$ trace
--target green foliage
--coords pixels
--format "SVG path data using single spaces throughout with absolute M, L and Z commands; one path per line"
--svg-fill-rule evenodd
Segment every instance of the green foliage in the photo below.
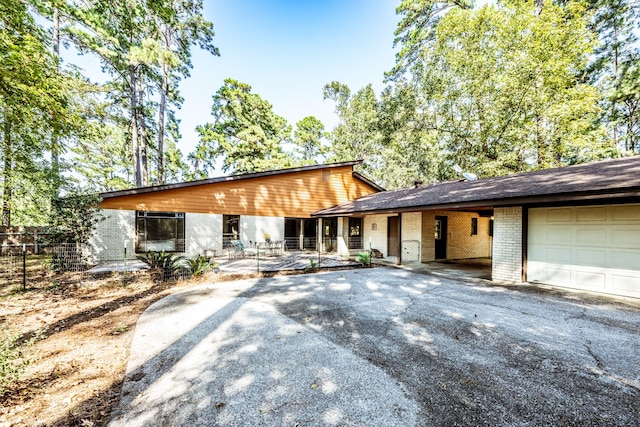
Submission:
M 364 173 L 378 182 L 384 177 L 384 159 L 381 141 L 379 117 L 379 103 L 371 85 L 367 86 L 352 94 L 349 87 L 341 83 L 335 81 L 324 86 L 323 94 L 325 99 L 329 99 L 335 101 L 335 111 L 340 119 L 340 123 L 328 137 L 332 144 L 329 155 L 329 161 L 365 160 L 362 168 Z
M 371 254 L 368 250 L 363 252 L 359 252 L 358 255 L 358 261 L 364 266 L 369 266 L 371 263 Z
M 296 128 L 294 132 L 294 137 L 293 141 L 296 146 L 296 152 L 300 157 L 304 164 L 317 164 L 327 152 L 327 147 L 324 146 L 322 141 L 326 135 L 322 122 L 313 116 L 308 116 L 296 123 Z
M 309 258 L 309 266 L 305 267 L 304 272 L 307 273 L 313 273 L 317 272 L 318 268 L 318 265 L 315 259 L 313 258 Z
M 412 68 L 421 66 L 422 52 L 429 44 L 433 42 L 438 24 L 445 12 L 453 8 L 471 9 L 474 2 L 467 0 L 402 0 L 400 5 L 396 9 L 396 13 L 402 16 L 395 32 L 394 47 L 400 46 L 400 50 L 396 56 L 396 64 L 393 70 L 386 75 L 391 80 L 402 80 Z
M 31 362 L 29 349 L 40 335 L 38 334 L 27 342 L 21 343 L 20 340 L 21 334 L 13 334 L 9 331 L 5 329 L 0 329 L 0 396 L 3 396 L 20 377 L 24 372 L 26 368 Z
M 57 196 L 60 178 L 57 164 L 50 163 L 46 158 L 49 153 L 63 151 L 59 139 L 70 135 L 80 125 L 71 97 L 76 77 L 70 73 L 59 71 L 56 57 L 50 53 L 48 35 L 31 14 L 26 1 L 8 0 L 0 3 L 0 104 L 0 179 L 2 183 L 2 221 L 4 226 L 11 226 L 13 213 L 18 213 L 14 219 L 23 224 L 42 224 L 42 219 L 48 214 L 49 200 Z
M 192 276 L 199 276 L 209 271 L 218 269 L 218 263 L 212 262 L 210 258 L 202 255 L 194 255 L 196 256 L 187 259 L 188 266 Z
M 152 268 L 157 268 L 163 271 L 163 279 L 167 280 L 178 276 L 187 266 L 187 264 L 184 257 L 173 254 L 166 253 L 162 251 L 160 252 L 149 252 L 143 255 L 139 255 L 138 259 L 148 264 Z
M 379 102 L 356 103 L 347 90 L 334 83 L 325 88 L 336 102 L 341 122 L 332 136 L 335 151 L 344 146 L 363 146 L 357 136 L 366 135 L 367 143 L 379 157 L 366 155 L 372 177 L 388 188 L 408 185 L 415 179 L 429 181 L 458 178 L 452 167 L 456 163 L 466 170 L 485 177 L 594 160 L 618 155 L 615 148 L 606 138 L 604 130 L 599 124 L 601 94 L 582 77 L 595 43 L 594 34 L 587 29 L 590 15 L 579 2 L 565 2 L 562 7 L 552 3 L 538 4 L 531 0 L 511 0 L 473 10 L 468 2 L 435 2 L 431 0 L 404 0 L 397 11 L 403 17 L 396 32 L 396 43 L 401 45 L 395 70 L 388 75 L 391 86 L 384 91 Z
M 208 172 L 214 170 L 216 159 L 223 158 L 223 171 L 237 173 L 256 172 L 293 166 L 295 162 L 293 158 L 282 150 L 282 144 L 290 139 L 291 130 L 285 119 L 272 112 L 272 106 L 258 95 L 251 92 L 251 86 L 232 79 L 226 79 L 224 84 L 213 97 L 212 115 L 214 121 L 197 127 L 200 138 L 196 151 L 189 156 L 196 170 L 201 172 L 202 177 L 208 176 Z
M 90 194 L 78 192 L 74 192 L 67 195 L 66 197 L 58 199 L 54 204 L 50 220 L 50 227 L 46 232 L 52 235 L 52 243 L 86 243 L 93 234 L 96 225 L 105 219 L 100 213 L 99 205 L 102 199 L 96 193 Z
M 601 119 L 607 130 L 608 135 L 618 147 L 633 153 L 640 153 L 640 86 L 639 82 L 640 72 L 640 46 L 638 46 L 638 28 L 640 24 L 640 4 L 625 0 L 592 0 L 588 2 L 593 13 L 590 27 L 597 33 L 599 42 L 587 70 L 590 80 L 604 96 L 601 100 Z

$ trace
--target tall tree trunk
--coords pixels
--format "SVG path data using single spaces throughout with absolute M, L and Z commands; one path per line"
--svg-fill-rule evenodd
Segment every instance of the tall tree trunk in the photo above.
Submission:
M 131 128 L 132 150 L 133 171 L 135 179 L 135 183 L 136 187 L 142 187 L 142 180 L 140 168 L 140 154 L 138 132 L 139 125 L 138 124 L 138 111 L 136 87 L 137 83 L 136 67 L 133 65 L 129 65 L 129 84 L 131 116 Z
M 141 172 L 142 186 L 148 186 L 148 163 L 146 122 L 144 112 L 144 91 L 140 77 L 137 81 L 137 91 L 139 99 L 138 106 L 138 110 L 139 114 L 138 118 L 138 122 L 140 129 L 139 137 L 140 157 L 140 168 Z
M 4 164 L 2 173 L 4 182 L 3 188 L 2 209 L 2 226 L 7 227 L 11 226 L 12 179 L 13 154 L 12 150 L 11 129 L 11 124 L 10 119 L 5 112 L 3 131 L 4 134 L 3 149 Z
M 59 153 L 60 153 L 59 140 L 54 124 L 51 136 L 51 162 L 52 174 L 53 192 L 52 196 L 55 200 L 59 196 L 60 180 Z M 56 71 L 59 71 L 60 65 L 60 20 L 59 9 L 56 3 L 53 7 L 53 31 L 52 40 L 54 60 L 56 67 Z
M 158 184 L 164 184 L 164 143 L 165 121 L 166 96 L 168 89 L 168 65 L 165 61 L 163 64 L 163 71 L 162 84 L 160 96 L 160 102 L 158 116 L 158 137 L 157 152 L 158 150 L 157 159 L 157 174 Z

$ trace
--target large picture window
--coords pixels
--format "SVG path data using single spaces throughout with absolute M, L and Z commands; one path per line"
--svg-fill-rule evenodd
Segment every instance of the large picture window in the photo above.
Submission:
M 154 251 L 177 252 L 184 252 L 185 248 L 185 232 L 184 213 L 137 211 L 136 230 L 137 239 L 136 244 L 136 252 L 150 252 Z

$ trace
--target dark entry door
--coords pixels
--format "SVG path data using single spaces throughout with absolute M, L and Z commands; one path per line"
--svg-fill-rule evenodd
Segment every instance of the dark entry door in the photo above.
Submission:
M 398 219 L 397 215 L 392 217 L 388 217 L 388 228 L 387 226 L 388 234 L 388 245 L 387 252 L 388 256 L 398 256 Z
M 447 259 L 447 219 L 449 219 L 445 216 L 435 216 L 435 259 Z
M 337 249 L 337 218 L 330 218 L 326 219 L 323 219 L 323 236 L 324 252 L 331 252 Z

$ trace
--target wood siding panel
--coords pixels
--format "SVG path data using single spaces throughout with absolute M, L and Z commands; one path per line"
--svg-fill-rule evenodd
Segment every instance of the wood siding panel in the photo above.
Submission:
M 363 181 L 353 177 L 351 165 L 341 168 L 327 169 L 330 173 L 327 180 L 323 180 L 323 170 L 306 171 L 265 177 L 244 179 L 133 195 L 108 198 L 101 203 L 102 209 L 117 209 L 180 212 L 186 212 L 308 218 L 313 212 L 340 204 L 378 191 Z

